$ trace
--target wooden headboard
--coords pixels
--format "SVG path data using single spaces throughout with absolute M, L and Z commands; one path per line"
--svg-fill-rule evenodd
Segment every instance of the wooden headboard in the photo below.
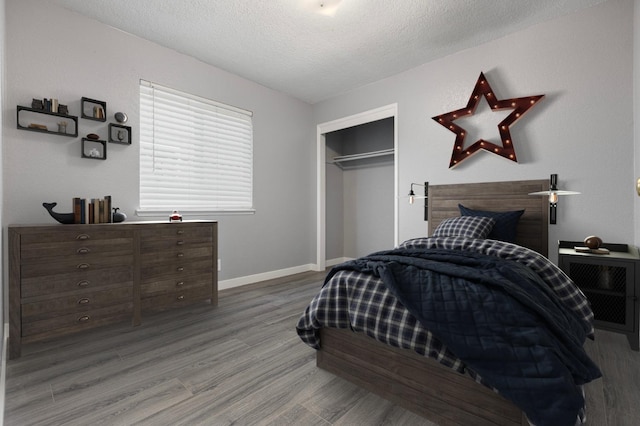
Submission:
M 498 211 L 525 210 L 519 221 L 516 242 L 548 257 L 548 235 L 549 205 L 548 198 L 543 196 L 529 196 L 530 192 L 544 191 L 549 189 L 549 180 L 527 180 L 525 181 L 514 181 L 460 184 L 436 185 L 429 185 L 428 200 L 428 235 L 432 235 L 433 231 L 442 220 L 451 217 L 460 216 L 458 204 L 477 210 Z

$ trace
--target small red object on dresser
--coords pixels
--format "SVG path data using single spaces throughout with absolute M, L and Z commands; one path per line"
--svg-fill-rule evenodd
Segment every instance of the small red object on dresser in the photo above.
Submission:
M 174 210 L 169 219 L 171 223 L 172 222 L 179 221 L 181 222 L 182 220 L 182 215 L 177 212 L 179 211 L 175 210 Z

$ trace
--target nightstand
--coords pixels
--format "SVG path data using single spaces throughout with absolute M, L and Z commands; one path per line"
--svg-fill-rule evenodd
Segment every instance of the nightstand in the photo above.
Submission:
M 610 254 L 598 254 L 578 252 L 573 247 L 585 245 L 581 242 L 559 241 L 559 266 L 575 283 L 583 292 L 591 304 L 595 316 L 594 327 L 621 333 L 626 335 L 633 350 L 640 351 L 639 324 L 640 268 L 640 254 L 637 247 L 624 244 L 603 244 L 602 248 L 610 249 Z

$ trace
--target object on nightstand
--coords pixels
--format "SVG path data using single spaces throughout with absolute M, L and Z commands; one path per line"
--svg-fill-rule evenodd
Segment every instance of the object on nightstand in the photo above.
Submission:
M 577 252 L 583 253 L 604 254 L 608 254 L 611 252 L 605 248 L 600 248 L 603 242 L 601 238 L 592 235 L 585 238 L 584 241 L 585 246 L 575 246 L 574 249 Z
M 582 246 L 575 246 L 574 249 L 577 252 L 582 253 L 603 254 L 610 254 L 609 250 L 605 248 L 598 248 L 592 249 L 588 247 Z
M 178 222 L 176 221 L 182 222 L 182 215 L 177 212 L 179 211 L 175 210 L 174 210 L 169 219 L 171 223 L 172 222 Z

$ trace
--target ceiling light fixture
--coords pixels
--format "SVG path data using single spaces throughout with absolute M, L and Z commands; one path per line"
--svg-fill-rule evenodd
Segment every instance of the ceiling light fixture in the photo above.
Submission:
M 334 16 L 342 0 L 304 0 L 304 4 L 305 8 L 314 12 L 327 16 Z

